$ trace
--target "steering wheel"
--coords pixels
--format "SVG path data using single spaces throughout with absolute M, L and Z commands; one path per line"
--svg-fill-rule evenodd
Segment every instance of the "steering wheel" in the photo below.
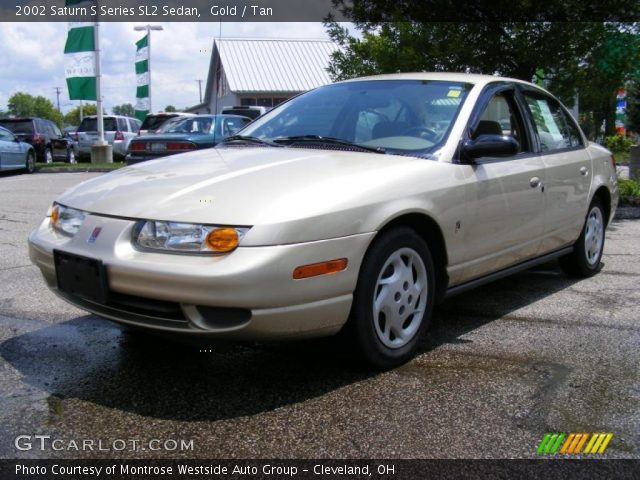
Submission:
M 414 126 L 403 132 L 403 135 L 410 136 L 415 136 L 426 139 L 431 141 L 436 139 L 439 135 L 437 132 L 429 128 L 420 126 Z

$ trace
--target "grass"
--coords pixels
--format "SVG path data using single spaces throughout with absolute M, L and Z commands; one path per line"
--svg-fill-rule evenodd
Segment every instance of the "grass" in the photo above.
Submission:
M 109 169 L 117 169 L 125 166 L 125 162 L 101 163 L 91 163 L 87 162 L 77 163 L 72 164 L 64 162 L 54 162 L 50 163 L 38 163 L 37 166 L 40 169 L 53 168 L 69 170 L 86 170 L 90 168 Z

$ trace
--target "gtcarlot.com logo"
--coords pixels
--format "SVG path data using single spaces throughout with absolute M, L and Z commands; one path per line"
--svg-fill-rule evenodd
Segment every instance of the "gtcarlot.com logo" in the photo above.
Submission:
M 613 437 L 613 433 L 546 433 L 539 445 L 537 451 L 538 455 L 551 454 L 603 454 Z
M 194 440 L 172 439 L 151 439 L 147 440 L 133 439 L 115 439 L 111 440 L 97 439 L 69 439 L 53 438 L 49 435 L 20 435 L 15 438 L 14 443 L 15 448 L 20 451 L 38 450 L 43 451 L 49 450 L 58 451 L 147 451 L 194 451 Z

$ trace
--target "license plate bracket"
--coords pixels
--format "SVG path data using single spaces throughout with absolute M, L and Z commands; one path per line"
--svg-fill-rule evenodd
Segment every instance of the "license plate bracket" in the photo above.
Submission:
M 164 143 L 159 143 L 155 142 L 150 144 L 150 150 L 153 152 L 162 152 L 166 151 L 166 144 Z
M 108 299 L 108 286 L 106 269 L 102 261 L 96 259 L 54 250 L 54 259 L 58 289 L 62 292 L 74 296 L 78 296 L 94 303 L 105 304 Z

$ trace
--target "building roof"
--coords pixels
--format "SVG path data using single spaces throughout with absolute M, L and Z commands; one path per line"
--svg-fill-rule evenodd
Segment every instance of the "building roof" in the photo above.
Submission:
M 320 40 L 266 39 L 223 39 L 214 40 L 213 56 L 218 54 L 231 91 L 236 93 L 283 92 L 303 92 L 332 82 L 326 70 L 329 64 L 331 54 L 339 48 L 332 41 Z M 212 57 L 212 67 L 216 60 Z

